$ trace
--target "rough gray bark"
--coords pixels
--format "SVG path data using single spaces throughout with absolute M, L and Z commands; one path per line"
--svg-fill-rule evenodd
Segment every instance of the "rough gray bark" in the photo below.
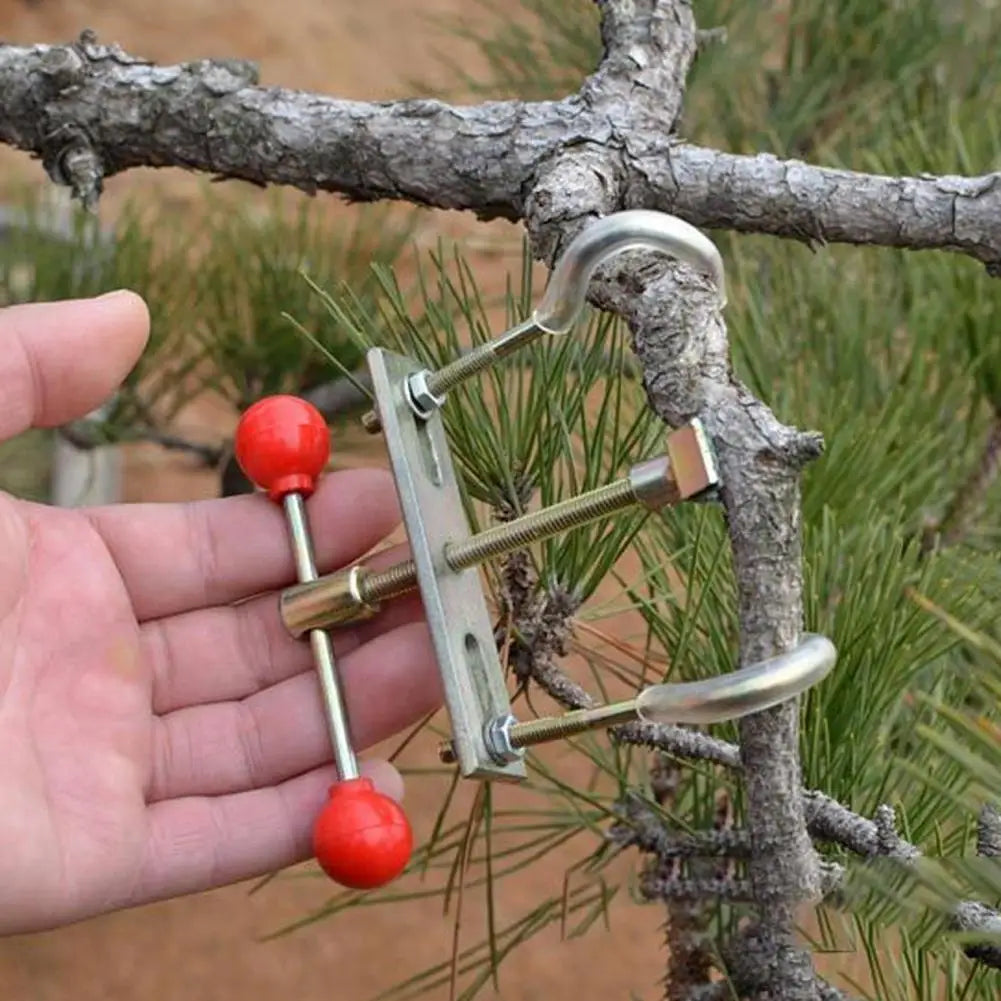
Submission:
M 998 176 L 891 178 L 828 169 L 767 156 L 735 156 L 685 143 L 675 132 L 697 36 L 689 0 L 600 0 L 605 56 L 579 92 L 556 102 L 492 102 L 465 108 L 431 100 L 363 103 L 259 86 L 252 65 L 213 60 L 161 68 L 83 35 L 73 46 L 0 47 L 0 141 L 39 156 L 53 180 L 70 185 L 86 204 L 98 199 L 103 179 L 136 166 L 176 166 L 229 178 L 338 193 L 357 201 L 392 199 L 525 222 L 537 256 L 550 264 L 578 230 L 594 217 L 628 207 L 662 208 L 698 225 L 809 240 L 959 251 L 1001 270 L 1001 187 Z M 651 406 L 671 426 L 697 416 L 706 424 L 719 456 L 739 595 L 740 661 L 746 663 L 788 649 L 797 642 L 802 622 L 798 473 L 822 449 L 818 436 L 783 426 L 731 373 L 725 324 L 705 279 L 684 267 L 634 253 L 596 277 L 590 300 L 628 320 Z M 747 786 L 747 829 L 730 847 L 749 856 L 747 880 L 711 889 L 755 901 L 755 922 L 741 935 L 733 982 L 741 998 L 809 1001 L 842 996 L 816 978 L 808 954 L 793 944 L 793 912 L 804 900 L 817 899 L 829 885 L 810 838 L 833 839 L 864 854 L 886 854 L 887 836 L 878 825 L 800 788 L 797 705 L 790 703 L 741 721 L 739 748 L 674 727 L 620 727 L 615 737 L 742 768 Z M 652 889 L 667 898 L 696 888 L 666 884 Z M 691 996 L 724 996 L 706 984 Z M 999 918 L 989 911 L 983 928 Z
M 995 267 L 1001 259 L 1001 175 L 896 178 L 825 168 L 767 155 L 737 156 L 683 142 L 671 131 L 684 84 L 680 50 L 652 47 L 642 40 L 677 25 L 686 3 L 603 3 L 608 58 L 579 94 L 558 101 L 527 103 L 511 101 L 456 107 L 432 99 L 365 103 L 258 85 L 255 66 L 235 60 L 210 60 L 160 67 L 85 36 L 71 46 L 0 46 L 0 141 L 39 156 L 54 179 L 71 183 L 86 202 L 96 199 L 103 179 L 137 166 L 179 167 L 260 184 L 285 184 L 307 192 L 330 191 L 361 201 L 393 199 L 520 220 L 541 167 L 569 147 L 574 156 L 595 147 L 606 150 L 621 184 L 619 207 L 661 208 L 698 225 L 808 240 L 958 251 Z M 684 27 L 689 51 L 695 37 Z
M 740 601 L 741 663 L 750 663 L 790 648 L 798 642 L 801 619 L 798 474 L 804 462 L 820 453 L 820 438 L 788 429 L 731 377 L 726 332 L 709 282 L 688 268 L 670 267 L 637 253 L 632 268 L 598 275 L 592 285 L 592 301 L 625 317 L 632 331 L 651 406 L 672 427 L 698 415 L 704 422 L 718 452 Z M 791 703 L 741 721 L 741 752 L 747 783 L 747 820 L 753 847 L 748 867 L 760 932 L 756 981 L 739 984 L 742 996 L 763 998 L 777 991 L 792 1001 L 817 999 L 818 988 L 808 954 L 794 945 L 794 911 L 804 900 L 820 898 L 819 866 L 807 832 L 800 796 L 797 705 Z M 643 153 L 643 136 L 669 136 L 679 113 L 682 83 L 695 52 L 695 25 L 688 3 L 630 5 L 629 60 L 620 59 L 622 47 L 607 43 L 627 5 L 607 5 L 618 12 L 605 20 L 606 62 L 582 93 L 602 120 L 620 123 L 632 151 Z M 526 204 L 526 220 L 536 248 L 550 261 L 588 220 L 629 202 L 629 177 L 617 148 L 596 144 L 566 151 L 541 166 Z

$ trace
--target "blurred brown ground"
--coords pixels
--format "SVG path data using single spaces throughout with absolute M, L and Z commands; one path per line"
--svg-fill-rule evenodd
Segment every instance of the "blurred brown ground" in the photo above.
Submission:
M 226 1001 L 291 998 L 301 1001 L 361 1001 L 452 954 L 453 915 L 443 916 L 440 901 L 352 912 L 268 944 L 257 937 L 324 902 L 330 885 L 315 879 L 280 880 L 251 898 L 247 884 L 91 921 L 58 932 L 0 941 L 0 997 L 20 1001 L 115 1001 L 140 998 L 155 1001 Z M 460 12 L 463 0 L 367 0 L 287 0 L 283 3 L 185 0 L 155 5 L 147 0 L 0 0 L 0 38 L 20 44 L 70 41 L 85 27 L 136 54 L 167 63 L 209 57 L 241 57 L 258 61 L 264 84 L 310 89 L 348 98 L 379 99 L 412 95 L 407 80 L 416 77 L 444 81 L 432 50 L 444 41 L 426 21 L 429 16 Z M 597 924 L 584 938 L 563 942 L 556 927 L 519 948 L 502 969 L 499 996 L 511 1000 L 658 997 L 663 964 L 659 910 L 636 906 L 625 899 L 612 903 L 610 931 Z M 128 455 L 126 492 L 128 500 L 164 500 L 213 495 L 215 476 L 154 448 L 133 448 Z M 562 888 L 565 867 L 595 845 L 582 839 L 525 873 L 502 882 L 496 894 L 499 926 L 516 919 Z M 127 195 L 170 200 L 182 213 L 201 181 L 175 171 L 137 171 L 109 181 L 103 211 L 110 211 Z M 462 216 L 437 214 L 428 222 L 434 232 L 497 239 L 517 253 L 519 230 L 501 223 L 486 227 Z M 438 779 L 411 778 L 406 807 L 421 835 L 428 833 L 446 788 Z M 13 179 L 45 180 L 38 163 L 0 148 L 0 188 Z M 463 902 L 463 947 L 478 941 L 486 928 L 479 894 Z M 233 421 L 230 415 L 203 403 L 184 418 L 189 429 Z M 502 280 L 504 257 L 486 253 L 473 261 L 479 278 Z M 433 764 L 431 740 L 408 750 L 405 765 Z M 383 462 L 380 453 L 345 441 L 351 462 Z M 502 789 L 498 797 L 508 808 L 531 800 L 522 790 Z M 587 775 L 575 761 L 564 774 L 586 782 Z M 260 194 L 234 185 L 251 201 Z M 350 211 L 327 199 L 331 211 Z M 448 997 L 445 987 L 428 996 Z

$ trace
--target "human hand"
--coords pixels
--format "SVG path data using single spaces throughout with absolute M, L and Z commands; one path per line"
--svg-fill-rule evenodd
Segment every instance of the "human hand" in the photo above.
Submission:
M 310 857 L 312 824 L 336 778 L 309 645 L 291 639 L 280 624 L 275 596 L 249 597 L 293 582 L 294 570 L 281 510 L 260 495 L 178 504 L 144 504 L 65 510 L 0 496 L 0 887 L 0 934 L 40 930 L 116 909 L 215 887 L 271 871 Z M 124 291 L 95 299 L 0 309 L 0 441 L 31 427 L 54 426 L 84 415 L 110 395 L 140 355 L 148 335 L 149 316 L 140 297 Z M 440 687 L 419 600 L 398 599 L 374 621 L 333 634 L 356 742 L 363 749 L 416 721 L 440 705 Z M 398 520 L 397 498 L 388 472 L 353 470 L 328 474 L 308 503 L 319 564 L 324 572 L 356 559 L 393 530 Z M 403 783 L 391 765 L 378 762 L 363 767 L 381 790 L 399 799 Z

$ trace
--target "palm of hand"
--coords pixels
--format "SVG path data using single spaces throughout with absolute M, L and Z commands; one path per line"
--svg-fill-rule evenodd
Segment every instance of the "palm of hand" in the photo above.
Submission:
M 312 822 L 336 776 L 308 644 L 292 641 L 282 627 L 272 591 L 292 582 L 294 570 L 282 512 L 260 496 L 177 504 L 123 505 L 80 511 L 52 509 L 0 495 L 0 845 L 0 934 L 44 929 L 116 908 L 194 892 L 266 873 L 310 857 Z M 143 350 L 149 315 L 136 295 L 116 293 L 102 298 L 0 309 L 0 441 L 30 426 L 51 427 L 85 414 L 106 398 Z M 361 750 L 419 720 L 440 705 L 440 689 L 419 600 L 400 599 L 374 620 L 334 636 L 355 744 Z M 324 571 L 355 561 L 393 531 L 400 517 L 390 476 L 377 470 L 354 470 L 325 476 L 309 503 L 318 566 Z M 389 765 L 374 763 L 365 768 L 385 793 L 401 795 L 400 778 Z
M 151 665 L 143 653 L 140 629 L 128 593 L 109 551 L 89 520 L 81 514 L 24 505 L 0 497 L 0 519 L 5 557 L 13 569 L 0 586 L 0 759 L 6 763 L 0 774 L 0 842 L 17 847 L 0 858 L 0 883 L 13 908 L 22 915 L 113 907 L 131 896 L 144 869 L 150 865 L 145 796 L 150 783 L 153 724 Z
M 77 512 L 26 504 L 0 495 L 0 541 L 12 571 L 0 586 L 0 818 L 0 842 L 16 848 L 0 858 L 0 924 L 25 930 L 144 901 L 221 885 L 308 857 L 311 824 L 333 779 L 329 743 L 307 645 L 284 636 L 273 597 L 262 595 L 236 605 L 232 602 L 287 582 L 292 570 L 280 512 L 260 497 Z M 416 721 L 439 704 L 440 694 L 420 605 L 412 600 L 398 603 L 376 620 L 335 637 L 356 740 L 362 749 Z M 310 506 L 331 513 L 347 531 L 322 535 L 317 558 L 336 565 L 356 557 L 392 529 L 396 510 L 384 473 L 354 470 L 327 478 Z M 375 766 L 371 775 L 399 796 L 397 775 Z

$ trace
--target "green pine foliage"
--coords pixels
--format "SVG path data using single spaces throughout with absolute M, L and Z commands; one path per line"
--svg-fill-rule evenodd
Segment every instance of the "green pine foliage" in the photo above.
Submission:
M 831 635 L 841 654 L 837 670 L 803 700 L 802 753 L 806 781 L 868 817 L 884 802 L 894 806 L 901 833 L 931 858 L 970 856 L 979 806 L 999 795 L 998 662 L 985 678 L 970 638 L 993 634 L 1001 582 L 997 564 L 997 486 L 989 490 L 959 545 L 930 547 L 928 533 L 976 469 L 998 412 L 997 285 L 978 264 L 958 257 L 877 249 L 811 247 L 715 233 L 725 253 L 732 292 L 727 315 L 736 373 L 786 421 L 824 432 L 826 453 L 804 476 L 803 523 L 807 628 Z M 722 1 L 695 3 L 702 27 L 726 26 L 727 44 L 708 44 L 695 66 L 686 103 L 685 137 L 740 152 L 766 151 L 884 173 L 979 173 L 996 169 L 1001 145 L 985 111 L 1001 85 L 993 58 L 1001 25 L 984 4 L 795 2 L 754 5 Z M 736 650 L 735 594 L 721 512 L 699 505 L 617 529 L 609 550 L 560 542 L 536 548 L 540 581 L 575 584 L 586 599 L 599 575 L 617 574 L 622 594 L 585 604 L 577 621 L 592 691 L 602 693 L 603 680 L 636 687 L 661 678 L 690 679 L 731 670 Z M 632 416 L 643 407 L 642 389 L 617 365 L 625 336 L 616 324 L 593 317 L 573 335 L 584 367 L 571 367 L 561 341 L 540 345 L 518 367 L 491 374 L 506 398 L 524 400 L 525 371 L 551 388 L 555 364 L 571 380 L 605 388 L 605 404 L 581 424 L 566 391 L 532 395 L 524 416 L 497 423 L 476 387 L 452 393 L 447 418 L 470 492 L 484 507 L 518 506 L 533 486 L 537 505 L 559 495 L 569 463 L 581 482 L 598 468 L 608 478 L 655 446 L 657 430 Z M 515 942 L 559 919 L 569 934 L 574 913 L 588 926 L 605 913 L 610 896 L 635 890 L 605 877 L 611 852 L 602 836 L 621 791 L 650 796 L 646 754 L 626 751 L 598 735 L 573 742 L 594 768 L 594 788 L 577 789 L 532 754 L 532 783 L 544 796 L 532 823 L 487 810 L 445 821 L 427 850 L 436 860 L 447 847 L 443 895 L 467 867 L 466 889 L 492 896 L 507 866 L 489 848 L 490 838 L 523 837 L 521 858 L 543 868 L 546 849 L 574 838 L 581 854 L 563 887 L 511 929 L 487 921 L 480 944 L 399 987 L 404 998 L 457 983 L 457 997 L 474 997 Z M 594 4 L 520 0 L 523 18 L 483 0 L 497 18 L 448 25 L 477 46 L 489 73 L 475 80 L 456 72 L 457 87 L 478 97 L 552 99 L 577 87 L 599 54 Z M 860 951 L 868 960 L 870 979 L 852 986 L 861 996 L 908 999 L 996 997 L 998 975 L 969 961 L 956 935 L 928 934 L 929 921 L 889 922 L 884 887 L 863 903 L 818 914 L 820 951 Z M 669 817 L 679 832 L 709 824 L 720 789 L 726 789 L 740 817 L 740 788 L 716 768 L 687 765 Z M 432 362 L 460 345 L 437 314 L 425 326 L 397 314 L 392 343 Z M 639 611 L 632 658 L 588 651 L 587 638 L 628 605 Z M 938 900 L 1001 899 L 992 868 L 974 864 Z M 742 910 L 719 906 L 715 918 L 721 938 L 735 927 Z M 329 299 L 357 334 L 373 339 L 364 317 Z M 449 315 L 468 314 L 471 276 L 465 276 Z M 525 281 L 508 302 L 511 323 L 526 313 Z M 615 558 L 632 552 L 643 573 L 619 573 Z M 422 862 L 420 892 L 427 894 L 434 863 Z M 469 838 L 480 843 L 479 868 L 470 863 Z M 548 442 L 537 463 L 526 442 Z M 824 849 L 831 859 L 852 866 L 845 852 Z M 733 740 L 734 725 L 713 728 Z M 467 322 L 473 341 L 487 335 Z M 432 263 L 439 289 L 443 262 Z M 607 348 L 591 353 L 597 336 Z
M 411 241 L 415 215 L 404 216 L 380 206 L 360 212 L 350 228 L 322 218 L 309 201 L 291 205 L 276 199 L 267 211 L 256 214 L 234 212 L 225 202 L 209 213 L 205 233 L 208 248 L 200 261 L 195 292 L 198 319 L 195 327 L 206 374 L 204 382 L 240 411 L 265 394 L 306 391 L 332 378 L 329 355 L 350 372 L 359 369 L 363 360 L 357 348 L 330 320 L 303 277 L 305 272 L 321 283 L 347 283 L 367 309 L 372 309 L 377 282 L 371 266 L 394 262 Z M 304 327 L 309 329 L 310 339 L 301 335 Z

